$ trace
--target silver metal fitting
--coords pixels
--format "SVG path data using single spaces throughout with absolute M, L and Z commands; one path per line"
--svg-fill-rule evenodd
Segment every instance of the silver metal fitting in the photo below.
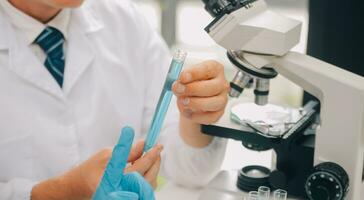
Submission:
M 260 79 L 256 79 L 256 86 L 254 91 L 255 97 L 255 103 L 262 106 L 267 104 L 268 102 L 269 89 L 270 85 L 270 80 L 268 79 L 262 79 L 258 78 Z
M 236 98 L 240 96 L 243 91 L 245 87 L 249 85 L 252 78 L 251 76 L 245 73 L 240 70 L 236 73 L 236 74 L 234 78 L 231 82 L 231 89 L 229 93 L 230 97 L 232 97 Z

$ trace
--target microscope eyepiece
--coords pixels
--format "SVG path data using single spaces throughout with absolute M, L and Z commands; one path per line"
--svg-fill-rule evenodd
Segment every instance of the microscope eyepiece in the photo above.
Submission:
M 213 16 L 214 17 L 219 17 L 225 14 L 228 14 L 243 7 L 248 5 L 248 4 L 252 3 L 257 0 L 202 0 L 205 5 L 205 10 L 209 12 L 209 14 Z
M 226 0 L 203 0 L 203 1 L 205 5 L 205 10 L 208 11 L 211 16 L 216 17 L 220 16 L 224 13 L 226 12 L 228 5 L 229 7 L 230 1 Z

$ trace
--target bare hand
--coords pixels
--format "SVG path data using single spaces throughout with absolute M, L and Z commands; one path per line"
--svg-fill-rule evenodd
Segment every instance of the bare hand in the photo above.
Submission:
M 223 114 L 228 100 L 227 95 L 229 89 L 229 85 L 225 78 L 223 66 L 219 63 L 215 61 L 206 61 L 204 62 L 186 69 L 182 73 L 179 80 L 174 83 L 172 90 L 178 98 L 178 108 L 183 116 L 199 124 L 211 124 L 216 122 Z

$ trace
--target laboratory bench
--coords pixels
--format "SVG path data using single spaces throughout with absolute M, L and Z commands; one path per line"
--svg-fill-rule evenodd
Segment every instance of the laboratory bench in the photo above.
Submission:
M 169 200 L 173 199 L 174 200 L 242 200 L 249 195 L 248 194 L 237 189 L 235 185 L 237 176 L 237 170 L 226 170 L 220 172 L 218 176 L 214 177 L 216 182 L 208 184 L 206 187 L 197 189 L 188 188 L 184 187 L 171 183 L 167 183 L 163 188 L 156 192 L 156 200 Z M 287 200 L 297 200 L 299 199 L 287 198 Z

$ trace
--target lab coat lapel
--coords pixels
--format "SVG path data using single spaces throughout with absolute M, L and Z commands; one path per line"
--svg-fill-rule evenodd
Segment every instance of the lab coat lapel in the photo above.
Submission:
M 69 94 L 73 87 L 81 77 L 84 72 L 90 67 L 95 56 L 95 52 L 93 44 L 89 37 L 92 33 L 97 31 L 103 27 L 91 13 L 93 11 L 87 7 L 81 7 L 81 8 L 73 10 L 69 29 L 69 33 L 67 53 L 66 59 L 65 76 L 64 86 L 63 88 L 65 95 Z
M 7 67 L 12 71 L 22 78 L 35 86 L 60 99 L 63 99 L 64 95 L 61 89 L 53 78 L 41 62 L 37 58 L 30 49 L 21 35 L 17 35 L 15 31 L 9 22 L 5 20 L 5 19 L 0 12 L 0 26 L 2 31 L 0 31 L 0 49 L 3 49 L 7 51 L 9 60 Z
M 0 43 L 0 51 L 6 51 L 8 50 L 10 45 L 9 46 L 9 41 L 7 28 L 11 28 L 10 27 L 8 23 L 7 24 L 4 17 L 2 13 L 1 12 L 1 8 L 0 11 Z

